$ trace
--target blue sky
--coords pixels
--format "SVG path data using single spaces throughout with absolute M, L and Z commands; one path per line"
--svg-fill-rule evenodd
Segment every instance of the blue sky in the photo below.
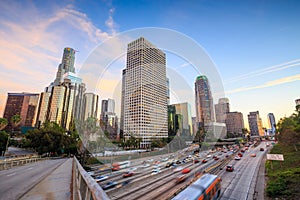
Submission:
M 294 100 L 300 97 L 300 41 L 299 37 L 300 33 L 300 2 L 291 0 L 253 1 L 146 1 L 13 1 L 3 0 L 0 5 L 1 11 L 0 16 L 0 77 L 0 115 L 2 115 L 6 100 L 7 92 L 32 92 L 39 93 L 54 79 L 58 65 L 61 59 L 63 48 L 69 46 L 79 51 L 76 55 L 76 69 L 79 70 L 90 53 L 98 45 L 107 39 L 124 31 L 137 28 L 150 27 L 156 27 L 172 29 L 186 35 L 202 46 L 215 64 L 223 81 L 226 96 L 230 99 L 232 111 L 242 111 L 247 126 L 246 116 L 249 112 L 259 110 L 266 128 L 266 117 L 269 112 L 273 112 L 277 120 L 282 117 L 290 115 L 294 110 L 295 104 Z M 179 68 L 185 65 L 185 61 L 170 56 L 166 58 L 169 66 Z M 103 94 L 100 99 L 109 98 L 108 94 Z M 193 88 L 194 78 L 189 83 Z M 190 77 L 194 74 L 186 74 L 183 76 Z

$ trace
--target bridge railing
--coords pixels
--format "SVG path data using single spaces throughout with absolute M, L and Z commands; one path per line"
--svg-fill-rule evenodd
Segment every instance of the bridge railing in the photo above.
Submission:
M 15 166 L 25 165 L 26 164 L 36 162 L 40 160 L 42 160 L 43 159 L 37 156 L 30 156 L 28 157 L 22 157 L 14 158 L 3 160 L 0 161 L 0 171 L 3 170 L 5 170 L 11 168 Z
M 99 185 L 83 168 L 74 155 L 72 171 L 73 181 L 73 200 L 109 200 L 109 198 L 107 195 Z

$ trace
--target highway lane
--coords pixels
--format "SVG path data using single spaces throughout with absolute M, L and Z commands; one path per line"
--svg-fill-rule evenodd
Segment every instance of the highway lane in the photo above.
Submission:
M 57 159 L 53 160 L 47 160 L 16 167 L 6 170 L 0 171 L 0 199 L 7 200 L 13 200 L 18 199 L 54 170 L 66 161 L 66 159 Z
M 243 157 L 239 161 L 233 160 L 228 164 L 233 164 L 235 168 L 233 172 L 224 172 L 222 175 L 222 194 L 221 199 L 224 200 L 228 199 L 233 200 L 242 200 L 253 199 L 254 190 L 255 186 L 258 169 L 261 161 L 265 152 L 266 151 L 260 151 L 260 146 L 265 148 L 265 144 L 261 143 L 258 147 L 251 148 L 244 153 Z M 254 153 L 256 157 L 249 156 Z

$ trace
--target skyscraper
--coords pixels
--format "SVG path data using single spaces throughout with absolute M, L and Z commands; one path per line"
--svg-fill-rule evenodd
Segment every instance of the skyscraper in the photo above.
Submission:
M 223 123 L 225 123 L 226 117 L 226 115 L 229 111 L 230 113 L 229 99 L 227 98 L 220 98 L 218 104 L 215 104 L 215 110 L 216 118 L 216 122 Z
M 207 126 L 210 122 L 215 122 L 214 109 L 213 104 L 213 100 L 210 87 L 209 82 L 206 76 L 202 75 L 197 77 L 195 83 L 195 98 L 196 114 L 197 122 L 198 122 L 202 125 Z
M 255 111 L 257 112 L 250 112 L 248 115 L 248 120 L 250 131 L 250 135 L 253 136 L 264 136 L 264 132 L 262 126 L 262 121 L 259 115 L 259 111 Z
M 50 98 L 51 94 L 51 92 L 42 92 L 40 95 L 39 102 L 37 110 L 37 113 L 36 122 L 35 126 L 39 128 L 47 119 L 47 115 L 49 103 Z
M 176 114 L 178 114 L 182 116 L 182 130 L 179 131 L 181 131 L 180 134 L 186 136 L 192 136 L 192 123 L 191 108 L 189 103 L 185 102 L 186 103 L 172 104 L 175 106 Z
M 75 50 L 71 48 L 67 47 L 64 49 L 62 60 L 60 65 L 59 63 L 59 65 L 56 77 L 54 83 L 54 85 L 58 85 L 63 82 L 63 75 L 68 72 L 76 73 L 75 72 L 74 64 L 75 58 Z
M 243 114 L 240 112 L 228 112 L 226 115 L 225 124 L 226 122 L 227 133 L 231 133 L 236 137 L 242 136 L 243 132 L 244 126 Z
M 124 109 L 122 122 L 123 124 L 124 137 L 128 139 L 131 135 L 142 139 L 140 146 L 145 148 L 151 145 L 152 139 L 159 138 L 164 138 L 168 137 L 167 122 L 167 92 L 166 85 L 167 81 L 166 74 L 166 57 L 164 53 L 144 38 L 142 37 L 128 44 L 127 51 L 127 61 L 125 75 L 123 70 L 124 86 L 121 87 L 124 89 L 123 103 Z
M 300 111 L 300 99 L 296 99 L 295 101 L 296 105 L 296 109 L 299 113 Z
M 275 135 L 276 127 L 276 123 L 275 118 L 273 113 L 269 113 L 268 116 L 268 121 L 270 129 L 270 135 Z
M 27 93 L 8 93 L 8 96 L 5 108 L 3 117 L 7 119 L 8 120 L 8 124 L 6 128 L 7 130 L 12 128 L 11 122 L 11 118 L 15 115 L 20 115 L 21 118 L 20 127 L 25 126 L 33 127 L 35 122 L 35 117 L 37 105 L 38 104 L 39 94 Z
M 63 82 L 59 85 L 53 87 L 51 95 L 49 102 L 49 106 L 48 110 L 47 119 L 52 122 L 55 122 L 64 128 L 69 129 L 71 122 L 75 119 L 82 119 L 83 111 L 83 95 L 85 91 L 85 85 L 80 78 L 76 76 L 76 74 L 70 72 L 66 72 L 63 77 Z
M 97 118 L 98 108 L 98 102 L 99 96 L 93 93 L 85 93 L 83 99 L 83 107 L 82 120 L 86 120 L 90 117 Z

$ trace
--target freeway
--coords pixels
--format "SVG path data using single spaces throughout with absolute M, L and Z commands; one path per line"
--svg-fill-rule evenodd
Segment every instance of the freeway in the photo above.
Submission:
M 21 197 L 49 174 L 66 161 L 66 159 L 56 159 L 54 160 L 47 160 L 16 167 L 6 170 L 0 171 L 0 195 L 1 193 L 0 199 L 7 200 L 13 200 L 21 198 Z
M 260 145 L 254 148 L 249 148 L 244 154 L 241 160 L 233 160 L 229 163 L 234 166 L 234 172 L 227 172 L 222 174 L 222 192 L 221 199 L 240 200 L 254 199 L 253 196 L 255 192 L 255 187 L 258 170 L 262 159 L 267 149 L 264 149 L 264 151 L 260 151 L 261 147 L 265 148 L 265 144 L 263 141 Z M 256 154 L 256 157 L 252 157 L 251 154 Z
M 260 147 L 266 147 L 264 141 L 256 147 L 250 146 L 243 154 L 240 161 L 234 159 L 237 153 L 241 153 L 241 149 L 236 145 L 231 146 L 230 148 L 218 149 L 218 151 L 200 152 L 198 156 L 188 152 L 183 153 L 179 156 L 175 156 L 171 154 L 165 155 L 158 157 L 150 157 L 137 160 L 132 160 L 130 166 L 115 172 L 105 170 L 96 174 L 107 176 L 105 180 L 99 181 L 98 184 L 103 187 L 110 183 L 114 183 L 111 187 L 105 190 L 108 196 L 112 199 L 141 199 L 145 200 L 149 199 L 170 199 L 183 190 L 205 173 L 209 173 L 217 175 L 222 178 L 222 193 L 221 199 L 253 199 L 254 190 L 256 183 L 257 172 L 266 149 L 260 152 Z M 182 176 L 181 170 L 188 167 L 191 171 L 186 174 L 182 182 L 176 182 L 177 178 Z M 122 174 L 127 171 L 134 171 L 133 175 L 124 179 Z M 175 163 L 177 159 L 180 160 L 179 164 L 174 167 L 165 167 L 167 163 Z M 227 165 L 234 165 L 234 172 L 228 172 L 225 170 Z M 159 168 L 159 172 L 155 174 L 151 173 L 154 168 Z M 175 167 L 181 167 L 182 169 L 174 172 Z M 198 163 L 192 163 L 195 159 L 201 161 Z M 208 161 L 205 163 L 200 162 L 204 159 Z M 250 155 L 255 153 L 255 157 Z

